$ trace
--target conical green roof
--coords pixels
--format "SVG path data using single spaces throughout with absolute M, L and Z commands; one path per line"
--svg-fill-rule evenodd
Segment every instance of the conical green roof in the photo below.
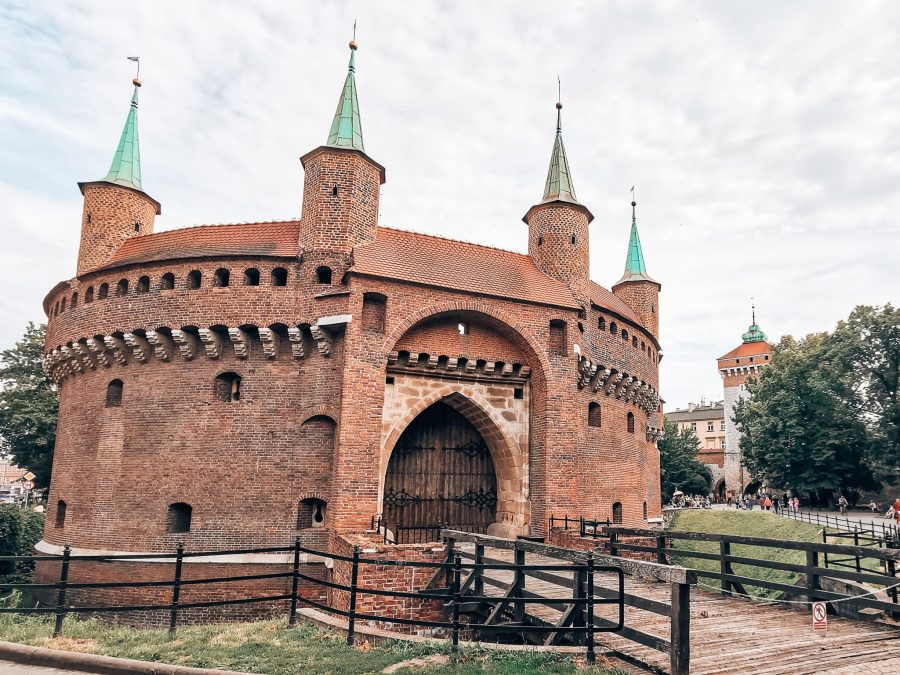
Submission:
M 647 272 L 646 266 L 641 246 L 636 220 L 636 211 L 635 213 L 636 202 L 632 202 L 632 222 L 624 272 L 623 276 L 616 284 L 628 281 L 649 281 L 657 283 Z
M 559 200 L 577 203 L 573 184 L 561 132 L 561 110 L 562 104 L 557 103 L 557 128 L 543 197 L 544 201 Z
M 135 84 L 130 109 L 109 171 L 103 181 L 121 185 L 138 190 L 142 190 L 137 114 L 138 106 L 138 92 L 139 84 Z
M 360 117 L 355 81 L 355 58 L 356 45 L 354 41 L 351 45 L 351 53 L 348 72 L 330 130 L 326 145 L 334 147 L 350 148 L 365 152 Z

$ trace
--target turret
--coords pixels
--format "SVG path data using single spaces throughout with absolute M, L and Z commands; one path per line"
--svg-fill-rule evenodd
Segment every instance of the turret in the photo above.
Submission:
M 81 275 L 93 269 L 103 266 L 127 238 L 152 233 L 155 216 L 161 213 L 160 204 L 142 190 L 137 112 L 140 80 L 133 79 L 134 90 L 128 115 L 108 174 L 102 180 L 78 183 L 84 198 L 80 243 L 76 274 Z
M 385 169 L 365 153 L 355 81 L 355 54 L 357 46 L 355 40 L 350 42 L 350 59 L 348 73 L 342 90 L 326 144 L 304 155 L 301 160 L 305 173 L 299 248 L 304 260 L 326 260 L 330 256 L 341 255 L 344 259 L 357 245 L 373 241 L 376 235 L 380 192 L 380 187 L 385 181 Z
M 638 315 L 644 328 L 650 331 L 654 337 L 659 338 L 659 293 L 661 289 L 661 284 L 648 275 L 636 223 L 636 202 L 632 200 L 632 223 L 624 273 L 622 277 L 612 288 L 612 292 L 626 302 Z
M 544 193 L 542 201 L 532 206 L 523 218 L 529 229 L 529 254 L 542 271 L 567 285 L 577 300 L 587 309 L 590 296 L 589 265 L 589 236 L 588 225 L 594 218 L 588 209 L 577 201 L 561 133 L 561 102 L 557 102 L 557 128 Z

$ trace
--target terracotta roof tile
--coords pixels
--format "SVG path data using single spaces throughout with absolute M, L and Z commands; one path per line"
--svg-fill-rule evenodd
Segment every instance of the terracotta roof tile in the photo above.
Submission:
M 486 295 L 570 308 L 578 308 L 570 291 L 565 285 L 543 273 L 529 256 L 500 249 L 408 231 L 379 227 L 375 241 L 357 248 L 354 252 L 353 272 L 386 278 L 390 278 Z
M 294 257 L 298 254 L 299 220 L 286 221 L 200 226 L 166 231 L 130 238 L 123 243 L 104 267 L 171 259 L 221 256 L 226 255 Z
M 772 345 L 764 341 L 762 342 L 742 343 L 741 345 L 722 356 L 720 356 L 718 360 L 740 357 L 744 356 L 772 354 L 773 349 Z
M 640 319 L 630 305 L 610 291 L 591 280 L 591 300 L 594 304 L 614 312 L 628 320 L 633 322 L 640 326 Z

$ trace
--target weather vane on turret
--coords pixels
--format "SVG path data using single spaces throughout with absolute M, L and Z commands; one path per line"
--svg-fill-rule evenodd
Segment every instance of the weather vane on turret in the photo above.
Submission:
M 134 86 L 139 87 L 141 86 L 141 82 L 139 78 L 140 68 L 140 57 L 136 56 L 128 56 L 127 59 L 131 61 L 136 62 L 137 66 L 136 67 L 136 73 L 135 77 L 133 81 Z

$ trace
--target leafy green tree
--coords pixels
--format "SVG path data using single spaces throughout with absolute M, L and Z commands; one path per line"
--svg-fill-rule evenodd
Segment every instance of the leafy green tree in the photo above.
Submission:
M 45 374 L 42 366 L 45 326 L 29 323 L 21 340 L 13 348 L 0 352 L 0 453 L 10 456 L 14 463 L 30 470 L 36 475 L 36 483 L 40 486 L 49 486 L 58 412 L 58 398 L 56 388 Z
M 900 463 L 900 309 L 888 304 L 883 307 L 857 306 L 846 321 L 840 321 L 829 340 L 830 360 L 837 368 L 840 375 L 831 383 L 836 394 L 845 405 L 852 409 L 866 427 L 871 445 L 871 465 L 880 478 L 897 480 Z
M 835 361 L 829 334 L 814 334 L 798 342 L 788 335 L 780 341 L 770 362 L 757 379 L 747 382 L 752 399 L 742 401 L 735 407 L 734 420 L 742 436 L 740 443 L 744 462 L 754 477 L 772 485 L 816 494 L 820 501 L 830 502 L 836 492 L 872 488 L 876 484 L 867 463 L 870 445 L 866 428 L 853 407 L 836 395 L 835 382 L 846 376 L 839 362 Z
M 688 494 L 695 493 L 705 494 L 709 492 L 712 476 L 710 471 L 697 457 L 700 447 L 699 438 L 689 429 L 679 429 L 677 422 L 666 420 L 664 424 L 664 435 L 657 444 L 660 453 L 661 493 L 664 501 L 668 501 L 677 488 Z

